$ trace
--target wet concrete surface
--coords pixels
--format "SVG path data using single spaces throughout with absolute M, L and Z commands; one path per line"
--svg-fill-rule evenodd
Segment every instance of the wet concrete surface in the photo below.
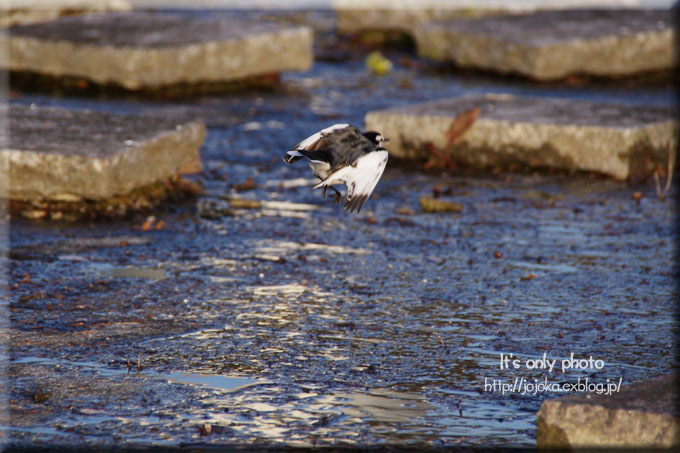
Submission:
M 386 146 L 394 156 L 427 159 L 432 152 L 430 146 L 447 149 L 447 133 L 453 121 L 465 112 L 480 108 L 479 117 L 456 145 L 449 152 L 458 161 L 477 168 L 488 168 L 503 165 L 523 165 L 530 168 L 554 168 L 598 172 L 623 180 L 643 181 L 667 163 L 669 152 L 675 153 L 674 146 L 676 127 L 672 109 L 612 104 L 530 97 L 519 98 L 507 95 L 467 96 L 417 104 L 401 108 L 369 112 L 366 117 L 366 128 L 379 131 L 391 139 Z
M 674 68 L 672 16 L 669 10 L 621 9 L 574 9 L 570 10 L 549 10 L 517 15 L 497 15 L 451 21 L 429 22 L 415 29 L 414 35 L 420 55 L 437 60 L 450 60 L 462 67 L 482 68 L 503 73 L 516 73 L 538 80 L 558 79 L 577 74 L 588 74 L 609 77 L 617 77 L 653 71 L 662 71 Z
M 567 448 L 581 446 L 622 447 L 676 447 L 680 442 L 680 421 L 678 417 L 678 374 L 665 374 L 665 375 L 623 386 L 618 393 L 607 395 L 590 395 L 576 394 L 544 402 L 538 416 L 537 447 Z
M 279 30 L 283 27 L 261 22 L 245 22 L 241 20 L 227 20 L 227 15 L 221 15 L 221 20 L 192 20 L 172 14 L 159 14 L 136 11 L 138 12 L 112 12 L 93 14 L 82 16 L 69 16 L 49 22 L 15 26 L 11 31 L 13 35 L 30 37 L 41 40 L 66 41 L 92 45 L 127 47 L 169 48 L 185 46 L 189 43 L 200 43 L 247 37 L 256 34 L 261 34 Z
M 12 1 L 11 8 L 7 8 L 4 15 L 0 19 L 0 25 L 5 26 L 9 26 L 21 24 L 27 24 L 51 20 L 65 15 L 84 14 L 105 11 L 126 11 L 131 9 L 132 5 L 127 0 L 63 0 L 55 4 L 55 2 L 41 1 L 36 2 L 32 0 L 24 1 Z
M 8 129 L 12 132 L 3 142 L 4 150 L 0 151 L 0 157 L 10 163 L 8 176 L 11 180 L 10 195 L 12 199 L 102 199 L 128 194 L 133 190 L 175 176 L 183 166 L 195 161 L 200 165 L 199 151 L 205 136 L 205 127 L 200 121 L 182 122 L 158 116 L 118 115 L 91 110 L 40 108 L 34 106 L 10 105 Z
M 200 83 L 217 84 L 265 76 L 291 70 L 308 70 L 313 61 L 311 28 L 260 21 L 249 21 L 247 17 L 220 14 L 218 19 L 152 13 L 137 11 L 133 12 L 116 12 L 64 17 L 56 20 L 34 24 L 13 26 L 0 36 L 0 43 L 7 46 L 10 57 L 1 63 L 4 69 L 13 71 L 18 77 L 27 76 L 31 78 L 42 75 L 52 78 L 63 76 L 84 80 L 84 84 L 93 83 L 134 90 L 150 91 Z
M 669 106 L 668 88 L 535 86 L 509 80 L 420 71 L 406 65 L 400 54 L 387 54 L 398 65 L 387 77 L 369 76 L 360 60 L 316 64 L 310 73 L 285 75 L 280 91 L 203 97 L 184 102 L 67 98 L 15 93 L 13 102 L 157 114 L 188 114 L 205 120 L 209 131 L 202 151 L 205 197 L 152 212 L 164 227 L 143 232 L 144 215 L 116 222 L 67 224 L 14 219 L 9 223 L 8 284 L 0 287 L 9 312 L 8 412 L 1 423 L 18 445 L 288 445 L 535 446 L 536 415 L 543 400 L 562 393 L 521 394 L 484 391 L 484 380 L 521 378 L 572 381 L 586 376 L 599 381 L 622 378 L 625 383 L 666 373 L 677 367 L 674 317 L 675 191 L 664 201 L 657 200 L 652 183 L 636 186 L 587 175 L 427 173 L 392 161 L 361 215 L 348 215 L 332 201 L 311 190 L 311 173 L 305 165 L 284 166 L 279 155 L 300 139 L 334 122 L 361 124 L 366 111 L 476 92 L 511 92 Z M 500 352 L 529 358 L 591 356 L 605 360 L 605 369 L 551 374 L 541 370 L 499 370 Z M 419 197 L 432 195 L 436 185 L 442 198 L 462 205 L 461 213 L 425 214 L 419 207 Z M 234 197 L 269 202 L 256 209 L 234 209 L 227 215 L 198 215 Z

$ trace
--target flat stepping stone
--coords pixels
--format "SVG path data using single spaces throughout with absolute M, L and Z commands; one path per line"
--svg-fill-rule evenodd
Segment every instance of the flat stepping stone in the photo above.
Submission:
M 13 200 L 49 200 L 73 202 L 84 200 L 98 200 L 126 194 L 136 189 L 177 175 L 183 167 L 200 161 L 199 149 L 204 141 L 206 131 L 203 123 L 199 121 L 179 123 L 165 117 L 112 114 L 103 112 L 17 105 L 9 105 L 9 136 L 1 137 L 0 162 L 9 162 L 9 197 Z
M 392 32 L 397 31 L 414 36 L 417 29 L 430 22 L 479 17 L 495 14 L 528 13 L 538 10 L 563 10 L 577 8 L 629 8 L 633 5 L 630 0 L 483 0 L 479 1 L 461 0 L 450 0 L 446 1 L 430 0 L 332 0 L 337 18 L 337 28 L 340 33 L 352 33 L 366 31 Z M 663 0 L 657 3 L 658 8 L 670 8 L 673 4 L 673 0 Z
M 0 45 L 8 45 L 9 63 L 6 69 L 55 77 L 75 77 L 89 80 L 101 85 L 114 84 L 131 90 L 142 89 L 156 89 L 181 84 L 234 81 L 292 70 L 308 70 L 313 62 L 313 33 L 310 27 L 255 22 L 224 16 L 218 19 L 194 19 L 176 15 L 139 12 L 113 12 L 67 17 L 43 23 L 10 27 L 9 34 L 0 34 Z
M 544 401 L 538 414 L 537 448 L 559 448 L 563 449 L 616 447 L 621 448 L 667 448 L 680 445 L 680 415 L 677 411 L 678 393 L 678 374 L 662 376 L 628 385 L 622 385 L 619 392 L 614 392 L 608 395 L 592 393 L 578 394 Z
M 11 0 L 9 7 L 0 17 L 0 26 L 6 27 L 12 25 L 33 23 L 56 19 L 61 16 L 106 11 L 129 11 L 132 7 L 128 0 L 61 0 L 57 1 L 51 0 Z
M 460 67 L 518 74 L 538 80 L 547 80 L 563 78 L 572 74 L 612 77 L 628 76 L 644 72 L 671 70 L 674 66 L 674 35 L 671 12 L 664 10 L 622 9 L 618 10 L 581 10 L 541 11 L 530 14 L 494 16 L 429 23 L 417 28 L 415 36 L 419 54 L 430 59 L 451 61 Z
M 436 21 L 475 17 L 499 12 L 500 8 L 492 9 L 468 9 L 461 7 L 446 7 L 446 5 L 414 7 L 404 7 L 398 4 L 381 4 L 376 7 L 370 7 L 371 3 L 364 2 L 360 4 L 350 2 L 336 8 L 337 14 L 337 28 L 340 33 L 353 33 L 367 31 L 391 32 L 396 31 L 405 33 L 413 37 L 418 29 L 424 24 Z
M 470 167 L 482 168 L 519 166 L 538 168 L 552 168 L 603 173 L 621 179 L 641 180 L 649 176 L 659 163 L 665 168 L 670 150 L 675 153 L 674 131 L 677 123 L 671 110 L 666 108 L 608 104 L 564 99 L 519 97 L 502 95 L 477 95 L 448 99 L 368 113 L 365 119 L 366 129 L 379 131 L 389 139 L 386 146 L 392 155 L 400 158 L 424 160 L 432 156 L 428 143 L 443 151 L 447 145 L 446 134 L 453 120 L 463 113 L 481 107 L 478 119 L 451 149 L 451 158 Z

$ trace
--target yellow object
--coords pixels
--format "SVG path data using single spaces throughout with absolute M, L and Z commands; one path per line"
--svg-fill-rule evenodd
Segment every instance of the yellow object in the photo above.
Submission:
M 374 51 L 367 56 L 365 60 L 366 65 L 369 71 L 377 75 L 386 75 L 391 70 L 393 65 L 391 61 L 383 56 L 379 51 Z

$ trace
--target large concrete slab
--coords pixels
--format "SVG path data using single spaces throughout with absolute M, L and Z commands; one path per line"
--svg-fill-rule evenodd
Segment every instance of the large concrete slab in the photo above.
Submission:
M 0 35 L 0 46 L 6 45 L 9 49 L 9 61 L 3 61 L 5 69 L 55 76 L 80 77 L 101 84 L 115 84 L 129 89 L 156 88 L 178 84 L 231 81 L 291 70 L 308 70 L 313 62 L 313 35 L 310 27 L 246 21 L 222 16 L 218 19 L 194 19 L 168 14 L 137 12 L 113 12 L 78 16 L 71 16 L 44 23 L 11 27 L 8 34 Z
M 537 447 L 545 448 L 620 447 L 618 448 L 645 447 L 666 448 L 680 445 L 680 415 L 678 411 L 678 374 L 663 376 L 622 387 L 618 393 L 596 395 L 592 393 L 572 395 L 557 399 L 544 401 L 538 414 Z
M 8 7 L 0 17 L 0 26 L 4 27 L 19 24 L 25 24 L 46 21 L 55 19 L 61 16 L 104 11 L 126 11 L 131 9 L 131 4 L 126 0 L 12 0 Z
M 538 80 L 558 79 L 574 74 L 614 77 L 628 76 L 644 72 L 670 70 L 675 66 L 673 18 L 669 10 L 651 10 L 633 9 L 611 10 L 592 10 L 541 11 L 530 14 L 507 15 L 428 23 L 416 29 L 415 38 L 420 56 L 436 60 L 449 60 L 462 67 L 518 74 Z
M 560 169 L 599 172 L 621 179 L 639 180 L 650 175 L 658 164 L 666 165 L 670 143 L 675 153 L 674 131 L 677 124 L 672 111 L 664 108 L 606 104 L 564 99 L 519 97 L 498 94 L 494 95 L 477 95 L 430 102 L 399 108 L 370 112 L 366 116 L 365 121 L 367 130 L 378 130 L 391 140 L 386 145 L 390 152 L 397 157 L 411 159 L 424 159 L 430 156 L 428 141 L 440 149 L 446 149 L 446 133 L 452 121 L 460 114 L 476 107 L 481 106 L 479 118 L 452 149 L 453 159 L 466 165 L 481 168 L 500 166 L 552 167 Z
M 9 188 L 9 197 L 14 200 L 45 200 L 70 201 L 103 199 L 128 193 L 133 190 L 176 175 L 181 168 L 199 159 L 199 149 L 205 139 L 205 125 L 199 121 L 181 123 L 158 116 L 123 115 L 94 111 L 14 105 L 9 106 L 9 136 L 2 137 L 0 161 L 8 162 L 8 170 Z
M 414 36 L 418 28 L 431 21 L 448 21 L 453 19 L 477 17 L 500 13 L 508 13 L 531 12 L 537 10 L 587 8 L 628 8 L 647 5 L 662 8 L 670 8 L 673 2 L 661 0 L 652 2 L 629 0 L 516 0 L 510 1 L 498 0 L 335 0 L 331 3 L 337 12 L 337 28 L 342 33 L 350 33 L 362 31 L 401 31 Z
M 423 25 L 436 20 L 449 20 L 481 16 L 499 12 L 500 9 L 455 8 L 445 5 L 417 6 L 399 7 L 399 5 L 378 5 L 374 8 L 369 8 L 359 4 L 350 4 L 336 7 L 337 15 L 337 28 L 340 33 L 353 33 L 367 31 L 375 31 L 388 32 L 395 31 L 405 33 L 413 37 Z

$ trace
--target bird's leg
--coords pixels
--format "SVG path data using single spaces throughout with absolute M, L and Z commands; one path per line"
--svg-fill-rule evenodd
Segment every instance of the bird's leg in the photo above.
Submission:
M 335 196 L 336 202 L 337 203 L 339 204 L 341 200 L 341 194 L 338 190 L 331 186 L 329 187 L 335 192 Z
M 324 185 L 323 188 L 322 193 L 324 200 L 326 197 L 328 187 L 329 188 L 335 192 L 335 195 L 336 203 L 340 203 L 341 199 L 341 193 L 336 189 L 332 186 L 328 186 Z

